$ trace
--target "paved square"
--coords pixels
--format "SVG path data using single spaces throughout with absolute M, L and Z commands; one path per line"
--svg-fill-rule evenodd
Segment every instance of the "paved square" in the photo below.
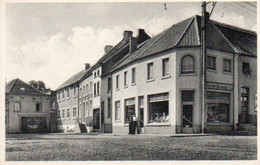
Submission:
M 6 161 L 17 161 L 24 160 L 28 161 L 32 160 L 36 161 L 37 160 L 257 160 L 257 136 L 229 136 L 219 135 L 205 136 L 183 137 L 151 136 L 152 135 L 124 136 L 100 135 L 60 135 L 55 134 L 43 135 L 29 135 L 12 135 L 6 138 Z

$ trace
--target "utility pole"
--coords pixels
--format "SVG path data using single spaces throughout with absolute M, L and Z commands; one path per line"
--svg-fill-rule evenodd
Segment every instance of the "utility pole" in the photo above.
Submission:
M 202 9 L 201 26 L 201 37 L 202 43 L 201 47 L 202 61 L 202 83 L 201 87 L 202 91 L 202 101 L 201 106 L 202 112 L 201 110 L 202 125 L 201 130 L 202 128 L 202 134 L 204 134 L 205 120 L 205 113 L 207 109 L 206 99 L 207 95 L 206 88 L 207 79 L 206 66 L 206 30 L 207 18 L 208 16 L 206 10 L 206 5 L 207 5 L 205 1 L 203 2 L 202 3 Z

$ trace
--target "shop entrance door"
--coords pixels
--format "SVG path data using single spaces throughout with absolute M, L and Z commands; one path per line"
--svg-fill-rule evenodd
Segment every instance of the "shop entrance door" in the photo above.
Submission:
M 193 105 L 183 105 L 182 112 L 183 112 L 182 115 L 182 132 L 185 133 L 193 133 Z
M 100 129 L 100 113 L 99 109 L 94 109 L 93 112 L 93 131 L 99 131 Z

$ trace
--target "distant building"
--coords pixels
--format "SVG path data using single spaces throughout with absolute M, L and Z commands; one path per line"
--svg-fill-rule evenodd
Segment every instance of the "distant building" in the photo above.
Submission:
M 55 125 L 50 122 L 51 110 L 51 94 L 46 94 L 33 88 L 28 84 L 19 79 L 14 79 L 6 84 L 6 115 L 5 121 L 6 125 L 6 133 L 42 133 L 51 132 L 55 132 Z

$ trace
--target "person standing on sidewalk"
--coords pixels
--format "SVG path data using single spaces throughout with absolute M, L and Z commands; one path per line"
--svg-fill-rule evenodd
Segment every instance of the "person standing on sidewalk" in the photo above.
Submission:
M 132 119 L 133 123 L 132 121 L 132 128 L 133 134 L 137 134 L 137 131 L 138 127 L 137 129 L 138 123 L 138 118 L 137 118 L 135 113 L 134 112 Z

